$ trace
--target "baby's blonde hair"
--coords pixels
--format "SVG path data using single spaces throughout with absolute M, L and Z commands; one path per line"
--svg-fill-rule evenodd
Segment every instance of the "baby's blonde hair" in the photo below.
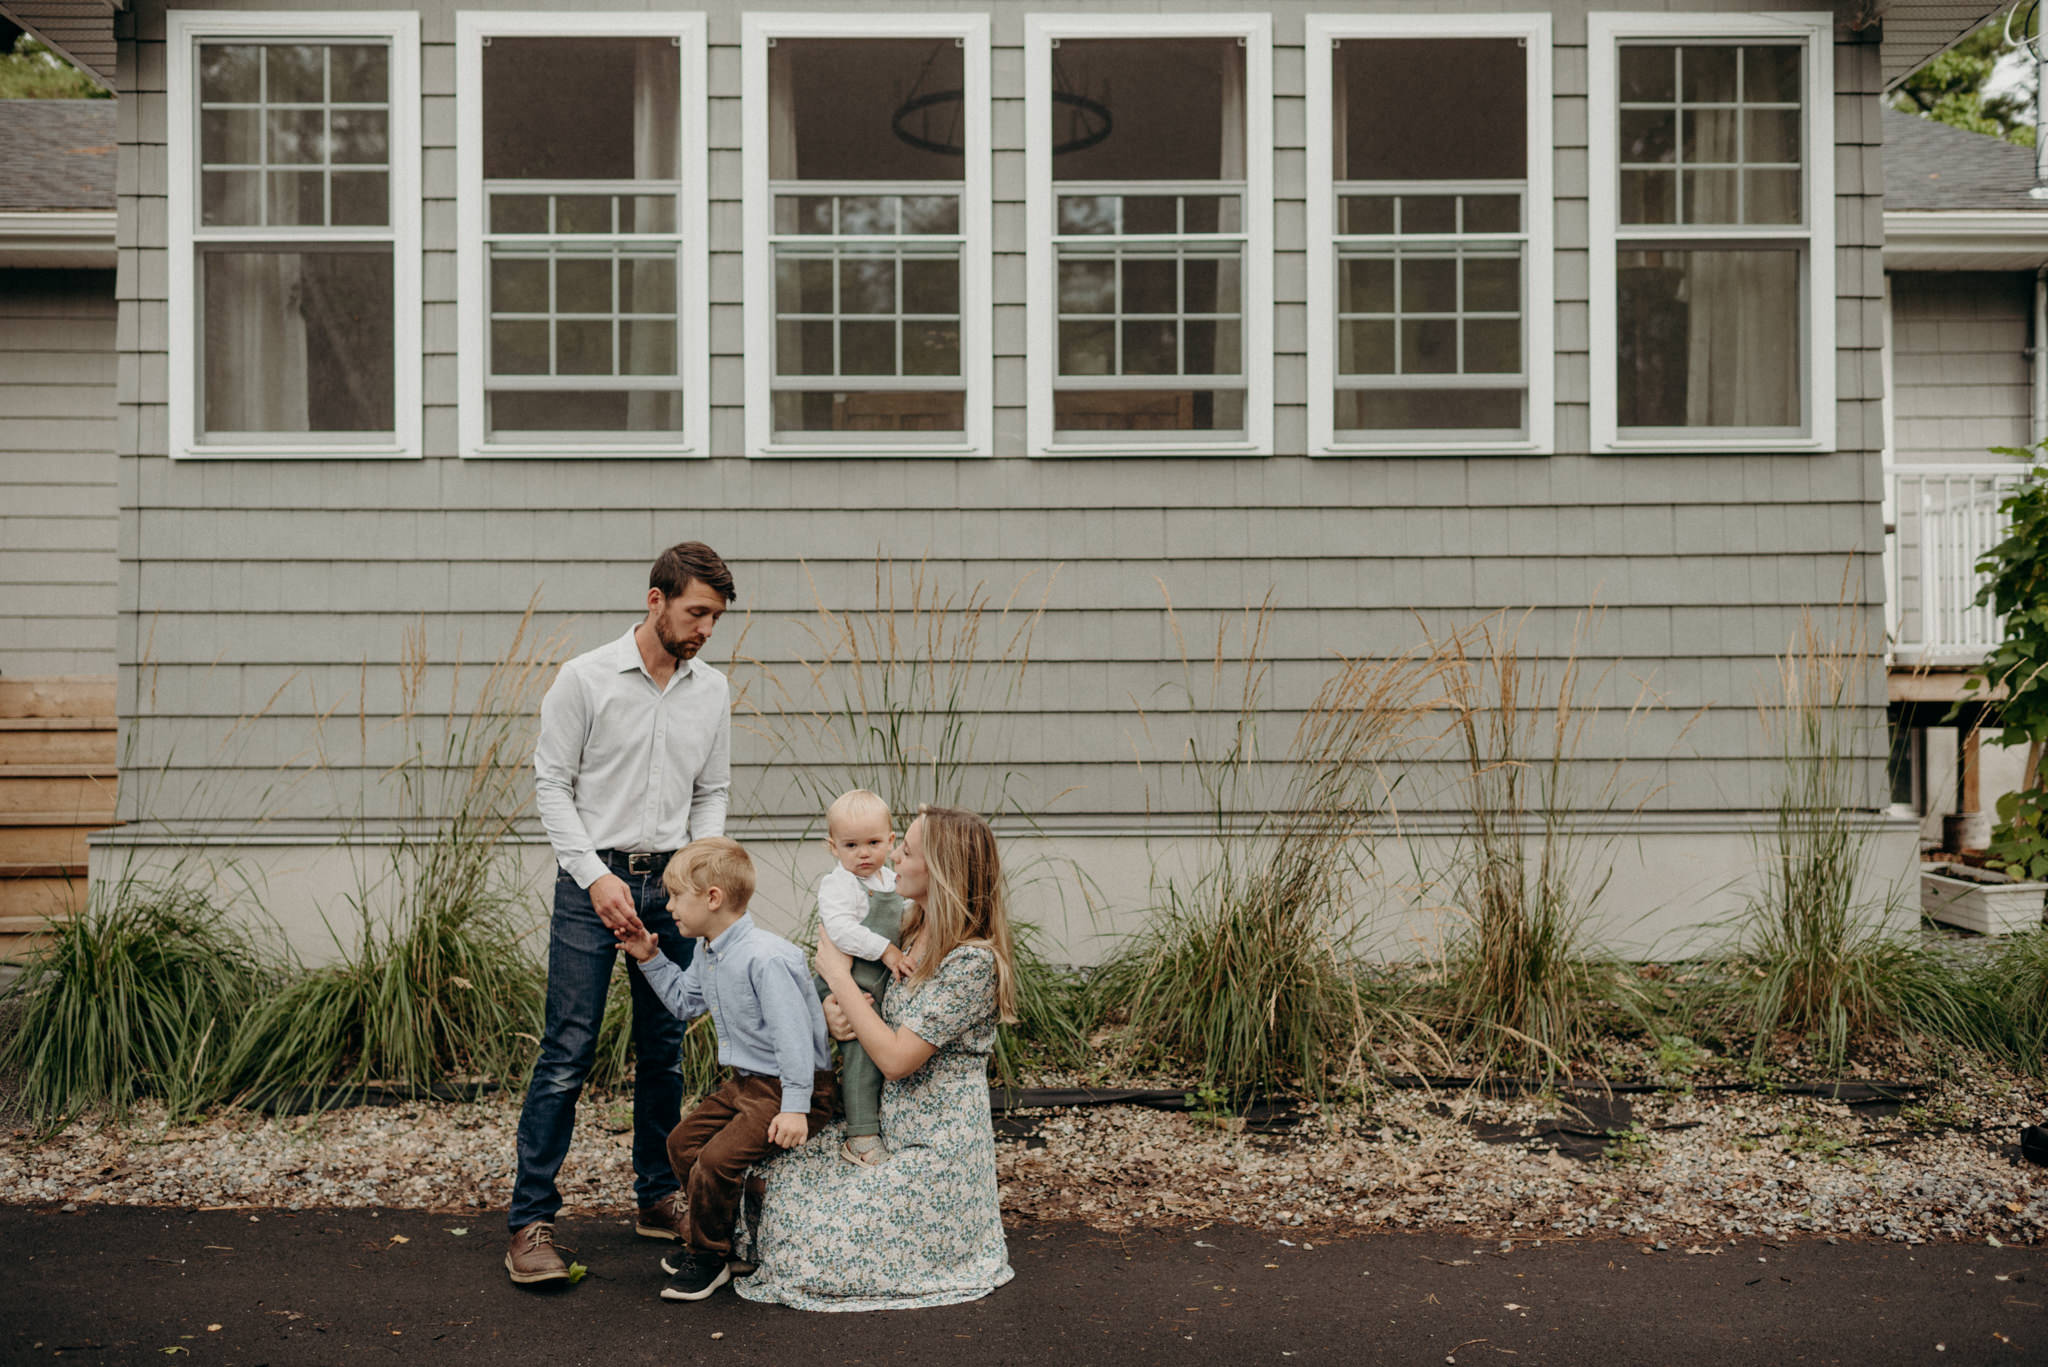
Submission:
M 740 843 L 724 837 L 706 837 L 694 841 L 672 855 L 663 872 L 663 886 L 672 895 L 679 895 L 686 887 L 703 894 L 716 887 L 725 894 L 728 909 L 737 914 L 745 911 L 755 890 L 756 878 L 752 860 Z
M 886 801 L 870 790 L 854 789 L 842 794 L 831 802 L 825 813 L 828 839 L 845 822 L 867 816 L 879 816 L 886 822 L 892 822 L 892 813 Z

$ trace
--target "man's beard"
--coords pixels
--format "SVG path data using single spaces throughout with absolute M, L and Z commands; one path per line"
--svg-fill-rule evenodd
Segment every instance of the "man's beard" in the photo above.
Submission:
M 679 663 L 688 662 L 700 648 L 702 642 L 675 638 L 669 635 L 663 624 L 657 621 L 655 627 L 658 643 Z

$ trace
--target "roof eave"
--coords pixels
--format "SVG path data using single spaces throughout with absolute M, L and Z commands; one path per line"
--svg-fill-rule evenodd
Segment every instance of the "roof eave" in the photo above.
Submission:
M 56 210 L 48 211 L 0 211 L 0 268 L 59 269 L 112 269 L 116 263 L 116 212 L 111 210 Z
M 2048 263 L 2048 202 L 2039 210 L 1926 211 L 1888 210 L 1884 213 L 1885 239 L 1883 258 L 1886 269 L 1997 270 L 2032 269 Z

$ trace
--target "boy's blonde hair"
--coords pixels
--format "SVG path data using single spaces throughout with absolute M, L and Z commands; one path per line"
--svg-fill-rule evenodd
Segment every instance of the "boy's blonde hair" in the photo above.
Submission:
M 845 822 L 867 816 L 880 816 L 884 821 L 893 823 L 892 813 L 886 801 L 872 791 L 861 789 L 854 789 L 840 795 L 828 807 L 825 813 L 828 839 Z
M 737 914 L 745 911 L 756 888 L 756 877 L 752 860 L 740 843 L 724 837 L 706 837 L 694 841 L 674 854 L 665 867 L 662 879 L 665 889 L 672 895 L 680 894 L 686 886 L 702 894 L 716 887 L 725 894 L 727 909 Z

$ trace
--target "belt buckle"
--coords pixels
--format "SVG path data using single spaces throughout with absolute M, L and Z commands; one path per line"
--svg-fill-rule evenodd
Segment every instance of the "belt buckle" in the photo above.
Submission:
M 653 874 L 656 870 L 657 854 L 650 852 L 628 852 L 625 857 L 628 873 L 634 876 L 645 876 Z

